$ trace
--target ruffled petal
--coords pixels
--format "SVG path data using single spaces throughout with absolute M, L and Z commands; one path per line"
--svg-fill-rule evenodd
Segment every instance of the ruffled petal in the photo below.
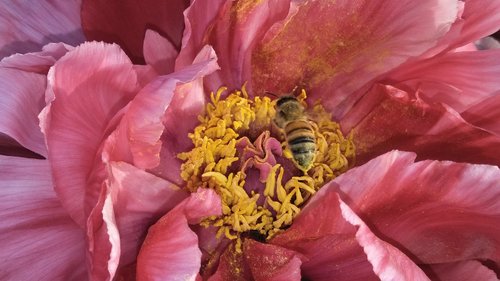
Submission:
M 24 53 L 38 50 L 47 43 L 54 42 L 63 42 L 72 45 L 77 45 L 85 40 L 80 24 L 80 10 L 81 0 L 75 1 L 40 1 L 30 2 L 19 1 L 14 2 L 10 1 L 0 1 L 0 58 L 16 53 Z
M 158 74 L 167 74 L 173 71 L 174 69 L 175 60 L 178 54 L 178 51 L 174 45 L 164 37 L 158 33 L 152 30 L 147 30 L 145 36 L 143 50 L 144 48 L 144 54 L 145 62 L 153 67 Z
M 164 216 L 154 225 L 149 230 L 146 239 L 143 244 L 138 257 L 137 268 L 137 280 L 193 280 L 198 276 L 201 265 L 201 252 L 198 246 L 198 239 L 195 233 L 189 228 L 189 224 L 199 223 L 201 219 L 208 216 L 221 214 L 221 202 L 219 197 L 212 189 L 199 189 L 197 193 L 192 194 L 171 211 Z
M 464 112 L 461 115 L 464 119 L 478 127 L 491 131 L 500 136 L 500 90 L 490 97 L 475 105 L 469 108 Z
M 474 126 L 462 119 L 459 114 L 448 106 L 436 104 L 432 105 L 427 104 L 417 97 L 413 98 L 405 91 L 390 86 L 376 85 L 372 89 L 349 113 L 342 121 L 343 128 L 347 130 L 353 129 L 356 148 L 356 164 L 361 164 L 377 156 L 394 149 L 413 151 L 417 153 L 419 159 L 449 160 L 463 162 L 500 165 L 500 156 L 497 152 L 500 142 L 499 136 Z
M 49 104 L 40 115 L 42 129 L 45 135 L 51 161 L 56 193 L 60 196 L 63 205 L 80 225 L 84 225 L 85 218 L 84 214 L 92 209 L 99 194 L 103 177 L 103 166 L 99 152 L 101 144 L 109 133 L 109 128 L 113 126 L 113 116 L 129 102 L 137 92 L 137 78 L 130 61 L 117 45 L 110 45 L 102 43 L 93 42 L 83 44 L 67 54 L 56 63 L 49 73 L 48 77 L 49 85 L 46 94 L 46 99 Z M 84 209 L 84 200 L 88 204 Z
M 142 169 L 154 169 L 154 173 L 173 182 L 181 184 L 180 175 L 180 161 L 176 157 L 177 153 L 184 151 L 189 147 L 190 141 L 187 135 L 198 122 L 197 117 L 203 109 L 205 96 L 202 81 L 202 77 L 218 69 L 215 54 L 208 45 L 199 55 L 193 65 L 182 70 L 157 79 L 144 88 L 130 104 L 119 126 L 106 143 L 105 152 L 106 161 L 123 161 L 131 163 Z M 180 119 L 183 126 L 178 126 Z
M 5 58 L 0 61 L 0 67 L 11 68 L 21 70 L 29 72 L 34 72 L 46 75 L 50 67 L 54 65 L 57 60 L 58 60 L 68 52 L 74 48 L 72 46 L 62 43 L 50 43 L 42 47 L 42 51 L 24 54 L 16 54 Z
M 182 13 L 189 3 L 189 1 L 182 0 L 162 1 L 158 0 L 136 1 L 132 0 L 122 1 L 113 0 L 103 1 L 98 1 L 84 0 L 81 8 L 82 25 L 87 39 L 119 44 L 131 58 L 136 63 L 144 63 L 143 50 L 143 43 L 145 35 L 147 29 L 151 29 L 161 34 L 167 38 L 178 48 L 180 47 L 181 38 L 184 26 Z
M 462 112 L 471 106 L 487 98 L 500 89 L 500 81 L 498 78 L 500 74 L 500 50 L 489 50 L 478 52 L 458 52 L 450 53 L 430 59 L 422 61 L 400 68 L 389 76 L 386 80 L 391 82 L 395 86 L 409 90 L 420 91 L 422 98 L 430 103 L 435 102 L 441 102 L 450 106 L 458 112 Z
M 377 235 L 397 246 L 419 263 L 445 263 L 473 259 L 492 260 L 498 264 L 500 257 L 500 226 L 497 221 L 500 214 L 500 171 L 498 167 L 492 166 L 450 162 L 430 161 L 414 162 L 416 155 L 412 153 L 394 151 L 376 158 L 364 165 L 351 170 L 334 180 L 343 198 L 349 205 Z
M 39 126 L 38 115 L 45 105 L 44 96 L 44 92 L 46 85 L 46 79 L 44 75 L 0 67 L 0 104 L 0 133 L 4 134 L 10 137 L 26 148 L 43 156 L 47 156 L 47 150 L 45 146 L 45 141 Z
M 139 247 L 146 234 L 147 229 L 164 214 L 170 210 L 180 202 L 187 197 L 187 193 L 175 185 L 124 162 L 111 162 L 109 166 L 110 179 L 108 184 L 110 189 L 116 223 L 120 233 L 121 241 L 121 256 L 120 261 L 121 265 L 128 265 L 135 261 L 139 251 Z
M 186 28 L 183 39 L 183 46 L 175 66 L 179 68 L 189 64 L 200 49 L 206 44 L 212 45 L 216 51 L 218 57 L 221 70 L 208 77 L 206 83 L 212 91 L 223 85 L 233 88 L 240 88 L 246 81 L 250 80 L 251 72 L 250 62 L 252 49 L 263 37 L 273 24 L 284 19 L 290 10 L 290 1 L 265 0 L 261 1 L 218 1 L 196 0 L 186 11 Z
M 252 80 L 255 92 L 273 91 L 277 93 L 287 93 L 297 85 L 308 88 L 311 97 L 321 98 L 324 105 L 340 116 L 347 107 L 342 103 L 353 103 L 357 98 L 351 94 L 374 78 L 398 66 L 410 58 L 418 56 L 435 45 L 450 27 L 457 17 L 459 1 L 451 0 L 440 1 L 434 0 L 418 1 L 404 0 L 385 1 L 296 1 L 299 10 L 273 29 L 256 49 L 252 55 Z
M 49 166 L 46 160 L 25 159 L 16 157 L 0 156 L 0 243 L 2 247 L 0 258 L 2 262 L 2 270 L 0 270 L 0 280 L 85 280 L 86 276 L 85 263 L 85 241 L 83 232 L 72 220 L 62 207 L 53 189 Z
M 449 281 L 468 281 L 472 280 L 491 281 L 497 281 L 499 280 L 494 272 L 479 262 L 474 260 L 470 261 L 466 261 L 453 263 L 439 264 L 430 265 L 423 267 L 427 274 L 432 280 Z

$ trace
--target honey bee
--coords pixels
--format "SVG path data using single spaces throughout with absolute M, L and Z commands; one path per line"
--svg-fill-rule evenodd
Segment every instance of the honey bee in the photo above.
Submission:
M 276 114 L 274 118 L 274 121 L 277 126 L 283 130 L 288 147 L 292 154 L 294 162 L 297 168 L 301 170 L 305 173 L 311 168 L 314 162 L 316 154 L 316 141 L 313 129 L 305 113 L 305 110 L 302 104 L 292 95 L 286 95 L 279 98 L 276 102 Z

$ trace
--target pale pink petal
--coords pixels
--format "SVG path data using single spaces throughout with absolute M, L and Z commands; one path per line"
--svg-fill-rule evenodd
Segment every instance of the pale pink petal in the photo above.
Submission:
M 300 267 L 302 263 L 296 252 L 274 245 L 261 243 L 251 239 L 246 239 L 244 242 L 243 249 L 246 261 L 249 268 L 255 281 L 265 281 L 269 280 L 278 281 L 301 281 L 301 271 Z
M 16 53 L 24 53 L 32 51 L 36 51 L 46 44 L 52 42 L 63 42 L 72 45 L 77 45 L 85 40 L 80 25 L 80 0 L 74 1 L 0 1 L 0 58 Z
M 432 280 L 447 281 L 468 281 L 472 280 L 491 281 L 497 281 L 499 280 L 495 273 L 479 262 L 474 260 L 466 261 L 453 263 L 429 265 L 424 267 L 424 272 L 425 270 L 427 274 Z
M 80 225 L 84 225 L 85 213 L 90 211 L 94 205 L 100 191 L 104 171 L 102 162 L 99 153 L 101 144 L 114 126 L 110 121 L 118 122 L 112 117 L 133 98 L 137 90 L 137 78 L 130 61 L 117 45 L 93 42 L 83 44 L 71 51 L 57 62 L 50 71 L 48 77 L 49 85 L 46 94 L 46 98 L 49 104 L 40 115 L 42 129 L 45 135 L 51 161 L 53 175 L 55 182 L 55 189 L 62 201 L 63 205 Z
M 144 54 L 145 62 L 153 67 L 158 74 L 167 74 L 173 71 L 174 69 L 175 60 L 178 54 L 178 51 L 174 45 L 168 40 L 155 31 L 147 29 L 145 36 L 143 50 Z
M 190 141 L 187 135 L 198 122 L 197 117 L 203 109 L 205 96 L 202 81 L 202 77 L 216 70 L 217 64 L 215 54 L 211 48 L 208 47 L 202 50 L 192 66 L 187 67 L 182 70 L 169 75 L 160 77 L 145 87 L 130 104 L 118 128 L 106 143 L 105 154 L 106 161 L 125 161 L 143 169 L 154 169 L 154 173 L 171 181 L 180 184 L 180 162 L 176 157 L 177 153 L 184 151 L 189 147 Z M 182 120 L 182 126 L 179 126 L 179 120 Z
M 473 259 L 490 259 L 498 264 L 500 260 L 500 226 L 497 221 L 500 216 L 500 170 L 497 166 L 477 165 L 462 163 L 432 161 L 428 160 L 414 163 L 416 155 L 412 153 L 394 151 L 379 157 L 336 178 L 331 186 L 336 186 L 344 199 L 372 230 L 387 241 L 391 242 L 420 263 L 442 263 Z
M 109 167 L 110 179 L 108 184 L 110 189 L 116 223 L 120 233 L 121 241 L 121 256 L 120 261 L 121 265 L 127 265 L 135 261 L 142 241 L 146 235 L 147 229 L 164 214 L 174 207 L 187 196 L 186 192 L 175 185 L 124 162 L 110 162 Z
M 478 49 L 478 48 L 475 43 L 469 43 L 469 44 L 462 46 L 451 51 L 456 52 L 464 52 L 477 51 Z
M 133 0 L 115 0 L 99 1 L 83 0 L 81 13 L 83 29 L 88 40 L 94 40 L 120 44 L 123 49 L 135 63 L 144 63 L 143 50 L 143 43 L 145 34 L 147 29 L 151 29 L 161 34 L 166 37 L 179 49 L 184 26 L 182 12 L 189 5 L 189 1 L 185 0 L 172 0 L 168 1 L 154 0 L 137 1 Z
M 85 264 L 85 240 L 83 231 L 72 220 L 62 207 L 53 189 L 48 161 L 13 157 L 0 156 L 0 243 L 1 247 L 0 256 L 2 263 L 0 274 L 0 280 L 85 280 L 87 275 Z
M 420 91 L 422 98 L 430 103 L 435 102 L 441 102 L 450 106 L 459 112 L 462 112 L 471 106 L 487 98 L 500 89 L 500 81 L 498 78 L 500 74 L 500 50 L 488 50 L 479 52 L 459 52 L 449 53 L 430 59 L 418 62 L 399 69 L 390 75 L 384 80 L 391 81 L 393 85 L 409 90 Z
M 461 115 L 464 119 L 478 127 L 485 129 L 500 135 L 500 91 L 495 93 L 495 94 L 479 103 L 469 108 L 464 112 Z
M 0 103 L 0 133 L 9 136 L 23 146 L 28 149 L 43 156 L 47 155 L 44 138 L 38 125 L 38 115 L 45 105 L 44 96 L 44 92 L 46 85 L 46 79 L 44 75 L 5 68 L 0 66 Z
M 457 17 L 458 9 L 458 0 L 429 0 L 421 1 L 403 0 L 382 1 L 293 1 L 298 4 L 299 11 L 281 24 L 280 28 L 275 28 L 254 51 L 252 57 L 252 80 L 255 92 L 271 91 L 284 94 L 298 85 L 309 89 L 310 97 L 321 98 L 324 105 L 340 116 L 347 107 L 345 103 L 352 103 L 359 98 L 351 95 L 368 82 L 380 75 L 400 65 L 410 58 L 418 56 L 433 46 L 448 30 Z
M 46 74 L 51 66 L 59 59 L 69 51 L 73 50 L 73 47 L 62 43 L 50 43 L 42 47 L 42 51 L 24 54 L 16 54 L 5 58 L 0 61 L 0 67 L 11 68 L 21 70 L 29 72 L 34 72 L 42 74 Z
M 406 92 L 400 89 L 389 86 L 375 85 L 367 95 L 363 97 L 342 121 L 342 126 L 346 131 L 353 130 L 354 134 L 354 142 L 356 146 L 356 164 L 359 165 L 375 157 L 391 150 L 396 149 L 416 152 L 419 159 L 449 160 L 463 162 L 500 165 L 500 156 L 497 152 L 500 145 L 500 137 L 487 131 L 467 123 L 460 115 L 448 106 L 438 104 L 430 105 L 418 97 L 412 97 Z
M 87 231 L 87 260 L 89 275 L 92 280 L 112 280 L 115 274 L 120 260 L 121 250 L 121 237 L 116 223 L 111 193 L 105 184 L 103 184 L 97 201 L 88 218 L 86 227 Z
M 190 197 L 186 199 L 171 211 L 161 218 L 156 224 L 151 227 L 139 253 L 137 265 L 137 278 L 139 281 L 144 280 L 195 280 L 199 273 L 201 265 L 201 252 L 198 246 L 198 239 L 195 233 L 189 228 L 189 224 L 199 223 L 202 218 L 212 215 L 221 215 L 221 202 L 219 197 L 212 189 L 199 189 L 197 193 L 192 193 Z

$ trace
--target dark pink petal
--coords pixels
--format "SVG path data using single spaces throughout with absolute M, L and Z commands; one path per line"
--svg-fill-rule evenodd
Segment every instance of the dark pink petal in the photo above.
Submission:
M 427 274 L 432 280 L 449 281 L 468 281 L 472 280 L 491 281 L 497 281 L 499 280 L 495 273 L 479 262 L 474 260 L 467 261 L 452 263 L 440 264 L 428 265 L 424 267 L 424 270 Z
M 45 142 L 39 126 L 38 115 L 45 105 L 44 97 L 44 93 L 46 85 L 46 78 L 44 75 L 0 67 L 0 133 L 4 134 L 10 137 L 26 148 L 43 156 L 47 156 L 47 150 L 45 146 Z
M 252 280 L 252 274 L 249 267 L 245 261 L 244 253 L 240 253 L 235 251 L 234 242 L 230 245 L 229 245 L 222 254 L 220 258 L 219 263 L 217 270 L 207 281 L 245 281 Z
M 257 281 L 265 281 L 269 280 L 278 281 L 301 281 L 301 261 L 296 252 L 274 245 L 261 243 L 251 239 L 245 239 L 243 246 L 243 250 L 246 262 L 252 274 L 253 279 Z
M 500 90 L 490 97 L 475 105 L 469 108 L 464 112 L 461 115 L 465 120 L 479 127 L 490 131 L 500 135 Z
M 147 30 L 145 36 L 143 49 L 144 53 L 145 62 L 153 67 L 158 74 L 167 74 L 173 71 L 174 69 L 175 60 L 178 54 L 178 51 L 174 45 L 164 37 L 158 33 L 152 30 Z
M 72 45 L 76 45 L 84 41 L 84 37 L 80 25 L 80 0 L 75 1 L 37 1 L 33 2 L 17 1 L 0 1 L 0 58 L 16 53 L 24 53 L 32 51 L 36 51 L 46 44 L 52 42 L 63 42 Z
M 219 63 L 221 67 L 221 71 L 214 73 L 206 82 L 213 91 L 223 85 L 232 88 L 238 88 L 251 78 L 251 51 L 273 24 L 284 19 L 290 10 L 290 1 L 268 0 L 256 2 L 252 1 L 218 1 L 196 0 L 186 11 L 186 29 L 183 40 L 183 47 L 176 64 L 178 68 L 189 64 L 199 50 L 206 44 L 213 46 L 219 58 Z
M 93 42 L 83 44 L 67 54 L 56 63 L 49 73 L 48 77 L 49 85 L 46 96 L 46 100 L 49 104 L 43 111 L 40 117 L 42 129 L 45 135 L 49 152 L 56 191 L 60 197 L 63 205 L 80 225 L 84 225 L 85 216 L 93 207 L 100 191 L 103 178 L 103 166 L 99 152 L 101 144 L 109 133 L 113 116 L 131 100 L 137 91 L 137 78 L 130 61 L 117 45 Z M 84 209 L 84 200 L 87 205 Z
M 119 44 L 131 58 L 136 63 L 144 63 L 143 50 L 143 43 L 146 31 L 148 29 L 154 30 L 170 40 L 176 48 L 180 47 L 181 38 L 184 26 L 182 13 L 190 1 L 180 0 L 165 1 L 153 0 L 138 1 L 130 0 L 125 1 L 109 0 L 84 0 L 82 6 L 81 15 L 83 28 L 87 39 Z
M 342 122 L 343 128 L 347 130 L 353 129 L 356 148 L 356 158 L 357 164 L 361 164 L 375 157 L 391 150 L 396 149 L 416 152 L 419 159 L 451 160 L 459 162 L 480 163 L 500 165 L 500 156 L 497 152 L 500 145 L 500 137 L 470 124 L 463 120 L 457 112 L 447 106 L 438 104 L 430 105 L 417 97 L 413 98 L 406 92 L 400 89 L 389 86 L 375 85 L 367 95 L 357 103 Z
M 500 89 L 500 81 L 498 78 L 500 74 L 500 50 L 489 50 L 478 52 L 459 52 L 449 53 L 430 59 L 399 68 L 386 79 L 392 84 L 407 90 L 420 91 L 422 99 L 432 102 L 441 102 L 450 106 L 458 112 L 462 112 L 471 106 L 487 98 Z
M 171 211 L 161 218 L 156 224 L 151 227 L 139 253 L 137 265 L 137 278 L 139 281 L 144 280 L 193 280 L 198 276 L 201 264 L 201 252 L 198 246 L 198 239 L 195 233 L 189 228 L 189 224 L 194 224 L 199 223 L 201 219 L 208 216 L 221 214 L 221 202 L 219 197 L 212 189 L 199 189 L 197 193 L 192 193 L 190 197 L 184 200 Z
M 500 171 L 498 167 L 492 166 L 450 162 L 430 161 L 414 162 L 416 155 L 412 153 L 394 151 L 379 157 L 338 177 L 334 181 L 344 199 L 350 206 L 376 234 L 397 246 L 419 263 L 445 263 L 473 259 L 492 260 L 498 264 L 500 257 L 500 226 L 497 221 L 500 216 Z
M 299 10 L 273 29 L 256 49 L 252 56 L 252 80 L 255 92 L 272 91 L 285 94 L 298 85 L 310 89 L 311 96 L 322 99 L 324 105 L 338 113 L 346 108 L 342 103 L 354 102 L 358 97 L 350 95 L 372 79 L 398 66 L 410 58 L 418 56 L 436 44 L 439 38 L 443 36 L 457 17 L 459 1 L 453 0 L 438 1 L 434 0 L 417 1 L 408 0 L 392 0 L 388 1 L 296 1 Z
M 53 189 L 48 161 L 44 160 L 26 159 L 14 157 L 0 156 L 0 243 L 1 247 L 0 256 L 2 263 L 0 274 L 0 280 L 83 280 L 87 277 L 85 267 L 85 244 L 84 233 L 72 220 L 61 205 Z
M 145 237 L 147 229 L 164 214 L 174 207 L 187 196 L 186 192 L 175 185 L 124 162 L 111 162 L 109 165 L 109 186 L 116 224 L 120 233 L 121 252 L 120 265 L 127 265 L 136 260 L 140 245 Z
M 50 43 L 42 47 L 42 51 L 24 54 L 16 54 L 5 58 L 0 61 L 0 67 L 11 68 L 21 70 L 29 72 L 34 72 L 46 75 L 50 67 L 55 64 L 55 62 L 63 56 L 69 51 L 73 50 L 73 47 L 62 43 Z
M 105 149 L 105 155 L 106 161 L 123 161 L 131 163 L 142 169 L 153 169 L 154 173 L 173 182 L 181 184 L 180 175 L 180 160 L 176 159 L 177 154 L 189 148 L 191 144 L 188 134 L 198 123 L 197 116 L 202 112 L 205 101 L 205 94 L 202 82 L 204 76 L 218 69 L 214 50 L 207 46 L 199 55 L 192 66 L 187 67 L 180 71 L 158 78 L 145 87 L 130 104 L 118 128 L 107 141 Z M 179 120 L 182 120 L 182 126 L 179 126 Z

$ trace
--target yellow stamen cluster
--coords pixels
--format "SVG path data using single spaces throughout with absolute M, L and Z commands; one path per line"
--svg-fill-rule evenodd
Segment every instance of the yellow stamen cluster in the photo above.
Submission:
M 195 147 L 190 151 L 177 155 L 184 163 L 181 167 L 181 176 L 186 182 L 187 191 L 193 192 L 198 188 L 212 188 L 220 195 L 222 203 L 222 216 L 205 218 L 203 225 L 218 227 L 218 237 L 223 236 L 237 241 L 236 248 L 241 244 L 240 234 L 252 231 L 268 239 L 291 224 L 308 198 L 312 195 L 324 184 L 348 168 L 350 162 L 354 157 L 354 147 L 352 143 L 352 137 L 344 138 L 337 123 L 330 120 L 330 115 L 319 105 L 314 106 L 311 121 L 316 134 L 317 146 L 316 161 L 308 174 L 293 176 L 284 182 L 285 168 L 278 163 L 271 167 L 261 193 L 250 191 L 255 189 L 245 185 L 247 173 L 242 170 L 243 164 L 237 148 L 238 141 L 243 137 L 253 137 L 266 131 L 268 137 L 275 111 L 275 101 L 271 101 L 268 97 L 249 99 L 244 86 L 241 90 L 231 93 L 224 99 L 220 98 L 226 89 L 222 88 L 211 94 L 211 102 L 206 107 L 206 111 L 199 119 L 200 123 L 189 136 Z M 305 101 L 305 90 L 298 99 Z M 284 156 L 291 158 L 290 152 Z

